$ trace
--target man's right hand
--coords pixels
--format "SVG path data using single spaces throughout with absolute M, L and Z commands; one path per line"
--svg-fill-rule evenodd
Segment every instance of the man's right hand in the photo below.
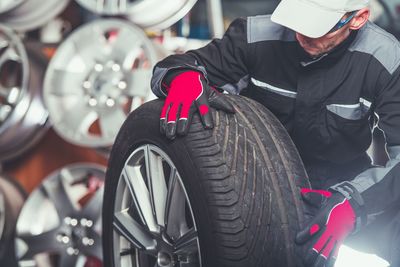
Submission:
M 234 108 L 225 97 L 225 96 L 209 86 L 201 73 L 194 71 L 187 71 L 177 75 L 171 82 L 167 90 L 167 96 L 160 117 L 160 129 L 161 133 L 166 135 L 167 138 L 174 139 L 177 133 L 179 135 L 186 135 L 188 131 L 192 116 L 195 110 L 199 113 L 202 123 L 205 129 L 212 129 L 214 125 L 210 109 L 210 104 L 215 108 L 223 110 L 229 113 L 234 113 Z

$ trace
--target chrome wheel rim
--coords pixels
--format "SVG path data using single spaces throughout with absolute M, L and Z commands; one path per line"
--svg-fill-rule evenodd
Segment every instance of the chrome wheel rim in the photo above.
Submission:
M 3 13 L 7 12 L 7 11 L 11 10 L 19 5 L 26 0 L 3 0 L 1 1 L 0 2 L 0 14 Z
M 137 266 L 142 267 L 149 267 L 202 266 L 199 240 L 196 223 L 187 193 L 181 178 L 174 164 L 167 154 L 155 145 L 147 144 L 136 149 L 128 158 L 120 175 L 115 197 L 113 224 L 113 254 L 114 266 L 119 267 Z
M 115 15 L 125 15 L 133 22 L 138 25 L 145 28 L 151 28 L 164 29 L 170 26 L 182 18 L 187 14 L 197 1 L 198 0 L 77 0 L 80 4 L 89 10 L 98 14 Z
M 77 1 L 80 5 L 93 12 L 99 14 L 116 15 L 120 15 L 129 14 L 135 7 L 139 1 L 137 0 L 77 0 Z
M 28 84 L 28 79 L 29 65 L 26 51 L 19 37 L 11 30 L 4 26 L 0 26 L 0 74 L 1 78 L 0 87 L 0 126 L 7 124 L 7 120 L 17 107 L 22 112 L 27 109 L 18 104 L 26 93 Z
M 175 23 L 181 19 L 190 11 L 197 1 L 198 0 L 148 0 L 146 1 L 138 1 L 138 5 L 127 16 L 131 21 L 138 25 L 145 28 L 160 29 L 165 29 L 171 26 Z
M 70 0 L 48 0 L 44 1 L 40 0 L 24 0 L 23 3 L 18 6 L 9 12 L 5 14 L 0 15 L 0 21 L 5 24 L 9 27 L 15 30 L 20 31 L 27 31 L 35 29 L 45 24 L 64 10 L 68 4 Z
M 28 53 L 18 36 L 14 32 L 8 28 L 0 25 L 0 162 L 12 159 L 20 155 L 37 143 L 43 135 L 48 125 L 47 123 L 48 113 L 44 106 L 42 98 L 42 79 L 39 77 L 44 77 L 44 70 L 47 63 L 38 59 L 38 52 L 28 47 Z
M 156 53 L 151 43 L 140 29 L 124 21 L 115 19 L 105 19 L 95 21 L 83 26 L 69 36 L 67 40 L 62 43 L 50 63 L 45 76 L 44 91 L 45 102 L 50 114 L 50 118 L 57 133 L 66 140 L 74 144 L 91 147 L 106 147 L 111 146 L 120 127 L 130 112 L 145 102 L 155 98 L 150 89 L 150 81 L 153 67 L 157 60 Z
M 105 168 L 101 166 L 92 164 L 73 164 L 65 167 L 48 176 L 44 181 L 29 197 L 21 211 L 16 228 L 16 253 L 20 266 L 56 266 L 65 267 L 102 266 L 101 225 L 101 212 L 103 193 L 103 185 L 105 174 Z

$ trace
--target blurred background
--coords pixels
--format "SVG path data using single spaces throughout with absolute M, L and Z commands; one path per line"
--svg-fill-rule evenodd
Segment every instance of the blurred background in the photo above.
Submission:
M 145 102 L 155 98 L 149 87 L 152 69 L 156 62 L 168 55 L 179 53 L 205 45 L 213 38 L 221 37 L 224 31 L 232 20 L 239 17 L 272 13 L 279 0 L 38 0 L 0 0 L 0 266 L 10 267 L 15 266 L 81 266 L 85 267 L 102 266 L 101 243 L 101 212 L 103 184 L 108 156 L 118 130 L 129 113 Z M 372 4 L 371 20 L 394 35 L 400 38 L 400 0 L 375 0 Z M 66 255 L 79 255 L 80 260 L 72 264 L 64 254 L 53 253 L 54 247 L 64 246 Z M 79 221 L 65 215 L 72 205 L 80 207 Z M 368 260 L 362 266 L 382 266 L 372 260 Z M 63 234 L 54 231 L 60 224 L 64 225 Z M 73 245 L 78 239 L 84 245 L 79 248 Z M 344 259 L 340 259 L 341 266 L 347 266 Z

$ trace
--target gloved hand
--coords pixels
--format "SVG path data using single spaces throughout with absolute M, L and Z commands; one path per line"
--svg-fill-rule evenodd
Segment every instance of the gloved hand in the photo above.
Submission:
M 160 117 L 160 129 L 161 133 L 166 135 L 167 138 L 174 139 L 177 133 L 179 135 L 186 135 L 188 131 L 194 111 L 199 112 L 202 123 L 205 129 L 212 129 L 214 126 L 213 119 L 210 110 L 210 106 L 214 108 L 222 110 L 229 113 L 235 113 L 234 109 L 231 103 L 227 100 L 225 96 L 209 86 L 201 73 L 194 71 L 185 71 L 180 73 L 174 78 L 166 89 L 167 95 Z
M 303 188 L 301 192 L 303 200 L 308 207 L 308 210 L 315 209 L 315 215 L 304 229 L 298 232 L 296 236 L 296 243 L 300 245 L 313 238 L 312 247 L 308 249 L 304 260 L 307 267 L 324 267 L 333 266 L 337 257 L 338 251 L 345 238 L 354 230 L 356 219 L 356 214 L 348 199 L 338 192 L 332 193 L 328 191 Z

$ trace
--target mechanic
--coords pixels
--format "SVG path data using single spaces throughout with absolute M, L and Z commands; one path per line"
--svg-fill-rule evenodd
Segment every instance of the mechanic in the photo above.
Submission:
M 310 246 L 304 256 L 306 266 L 333 266 L 339 247 L 345 241 L 355 248 L 375 253 L 389 262 L 393 266 L 400 266 L 400 55 L 400 45 L 394 37 L 368 20 L 370 14 L 369 0 L 282 0 L 272 15 L 257 16 L 238 19 L 232 22 L 222 39 L 215 39 L 205 47 L 182 54 L 169 56 L 155 66 L 152 81 L 152 90 L 159 97 L 166 98 L 160 119 L 160 131 L 171 139 L 187 133 L 193 113 L 198 112 L 206 130 L 214 126 L 209 106 L 229 112 L 235 112 L 225 95 L 217 91 L 225 91 L 232 94 L 241 94 L 256 100 L 272 111 L 288 131 L 298 149 L 309 176 L 313 189 L 302 189 L 301 193 L 308 209 L 313 211 L 308 225 L 297 233 L 295 242 L 300 245 Z M 374 123 L 384 132 L 389 160 L 386 166 L 372 166 L 366 151 L 371 142 L 371 128 Z

